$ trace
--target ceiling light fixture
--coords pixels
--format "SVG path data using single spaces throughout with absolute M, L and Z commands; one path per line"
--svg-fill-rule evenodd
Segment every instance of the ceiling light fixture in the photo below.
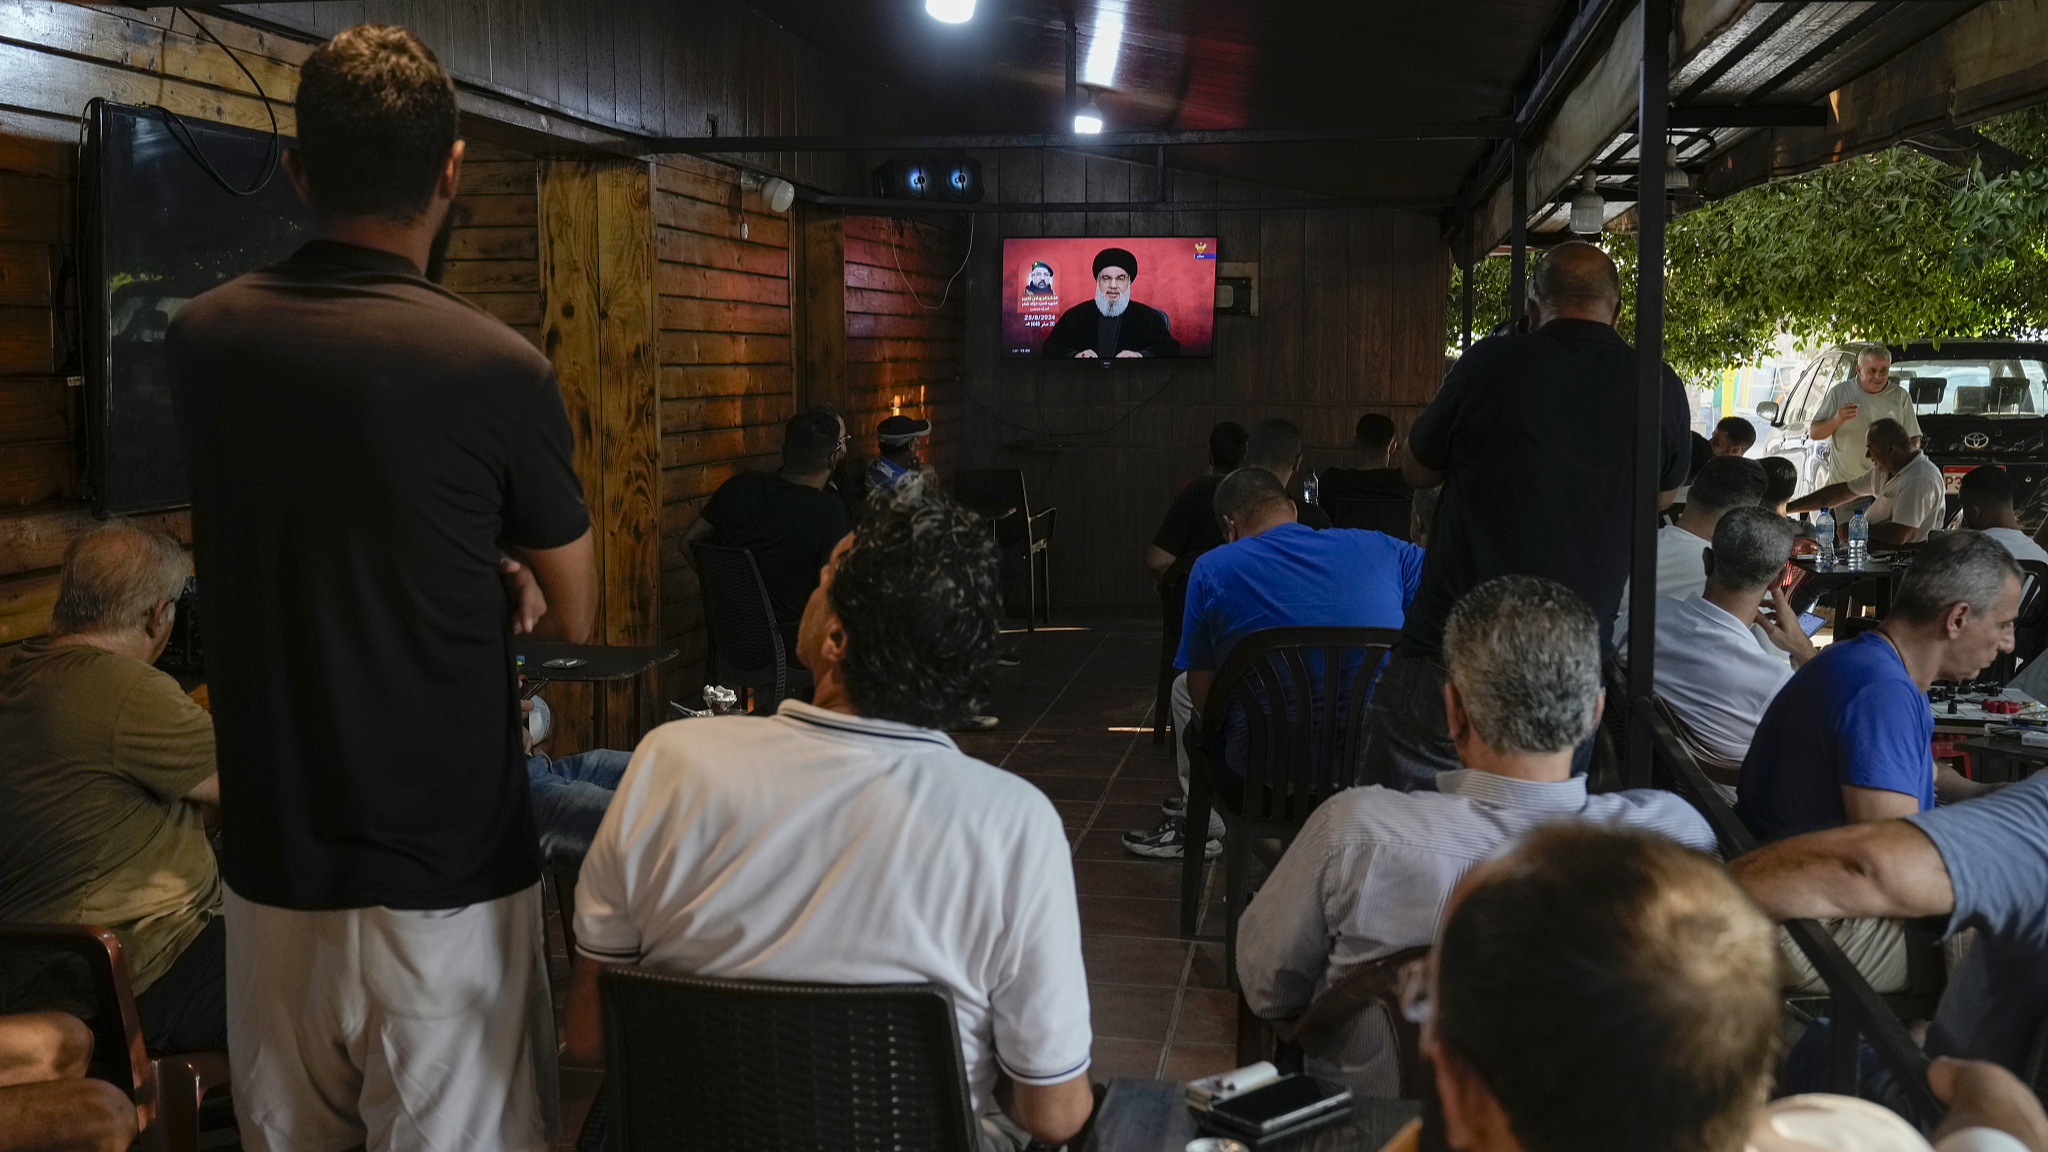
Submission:
M 1589 169 L 1583 175 L 1580 189 L 1570 200 L 1570 231 L 1582 235 L 1598 235 L 1604 228 L 1604 199 L 1598 190 L 1594 173 Z
M 974 15 L 976 0 L 926 0 L 925 6 L 929 15 L 942 22 L 955 24 L 967 22 Z
M 1088 102 L 1074 114 L 1073 131 L 1077 134 L 1098 134 L 1103 130 L 1104 122 L 1103 115 L 1094 92 L 1090 90 Z
M 1667 145 L 1665 185 L 1667 192 L 1688 192 L 1691 187 L 1689 175 L 1681 168 L 1678 145 Z
M 1082 84 L 1099 89 L 1113 87 L 1125 24 L 1125 0 L 1104 0 L 1097 8 L 1095 24 L 1081 77 Z

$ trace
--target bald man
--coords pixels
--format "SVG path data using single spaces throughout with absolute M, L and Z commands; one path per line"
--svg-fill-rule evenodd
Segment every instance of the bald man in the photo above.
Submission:
M 1940 469 L 1919 450 L 1917 438 L 1899 422 L 1888 418 L 1872 421 L 1867 430 L 1865 454 L 1871 467 L 1847 481 L 1830 484 L 1787 505 L 1792 514 L 1846 505 L 1862 497 L 1875 497 L 1866 514 L 1871 545 L 1890 546 L 1922 543 L 1942 525 L 1945 508 L 1945 481 Z M 1846 538 L 1849 515 L 1840 515 L 1837 534 Z
M 1437 773 L 1461 767 L 1444 718 L 1441 646 L 1444 622 L 1453 603 L 1484 581 L 1507 573 L 1547 577 L 1576 592 L 1596 612 L 1605 645 L 1629 574 L 1637 354 L 1613 327 L 1619 311 L 1619 276 L 1611 259 L 1594 245 L 1572 241 L 1552 248 L 1535 270 L 1532 332 L 1488 337 L 1459 359 L 1432 402 L 1411 427 L 1402 472 L 1411 489 L 1444 485 L 1431 534 L 1421 587 L 1371 702 L 1367 779 L 1406 790 L 1434 788 Z M 1683 389 L 1676 375 L 1665 369 L 1657 471 L 1661 503 L 1668 503 L 1687 473 L 1691 435 Z
M 1178 356 L 1180 346 L 1170 331 L 1170 321 L 1164 313 L 1133 300 L 1131 294 L 1139 272 L 1136 256 L 1125 248 L 1111 247 L 1099 252 L 1092 263 L 1095 287 L 1094 299 L 1075 305 L 1060 316 L 1041 349 L 1046 358 L 1102 359 Z

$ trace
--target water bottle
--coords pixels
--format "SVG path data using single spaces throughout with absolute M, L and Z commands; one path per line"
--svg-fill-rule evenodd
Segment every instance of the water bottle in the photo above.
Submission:
M 1868 559 L 1868 546 L 1869 528 L 1864 512 L 1860 510 L 1855 513 L 1847 529 L 1847 554 L 1848 566 L 1853 569 L 1859 569 L 1865 566 Z
M 1825 571 L 1832 570 L 1835 561 L 1836 527 L 1834 519 L 1830 510 L 1823 507 L 1814 523 L 1815 536 L 1819 547 L 1816 559 L 1817 570 Z
M 1303 494 L 1307 503 L 1319 505 L 1319 476 L 1312 471 L 1305 474 L 1303 481 Z

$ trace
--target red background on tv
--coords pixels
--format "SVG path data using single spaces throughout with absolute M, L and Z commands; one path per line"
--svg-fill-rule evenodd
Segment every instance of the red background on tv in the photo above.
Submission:
M 1095 298 L 1092 265 L 1097 252 L 1114 246 L 1130 251 L 1140 266 L 1131 294 L 1133 300 L 1166 312 L 1183 357 L 1209 357 L 1213 340 L 1216 260 L 1196 258 L 1197 244 L 1208 257 L 1218 253 L 1215 237 L 1136 237 L 1005 239 L 1001 298 L 1003 354 L 1035 356 L 1050 327 L 1028 328 L 1024 286 L 1031 263 L 1042 260 L 1052 266 L 1058 305 L 1049 311 L 1052 321 L 1072 306 Z

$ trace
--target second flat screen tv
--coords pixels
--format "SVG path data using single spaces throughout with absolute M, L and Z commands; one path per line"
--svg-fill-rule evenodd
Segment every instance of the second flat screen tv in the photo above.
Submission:
M 1120 352 L 1150 358 L 1205 358 L 1212 355 L 1217 245 L 1215 237 L 1017 238 L 1004 240 L 1001 313 L 1003 355 L 1017 358 L 1112 359 Z

